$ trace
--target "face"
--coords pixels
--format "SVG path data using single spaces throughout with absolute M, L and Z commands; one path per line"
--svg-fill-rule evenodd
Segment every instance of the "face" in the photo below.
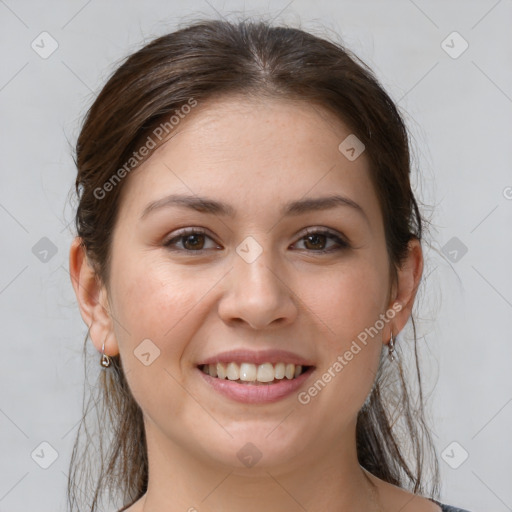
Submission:
M 258 467 L 283 467 L 312 463 L 316 458 L 336 448 L 352 450 L 356 416 L 372 388 L 384 341 L 390 338 L 389 294 L 391 286 L 382 217 L 369 172 L 369 160 L 364 152 L 352 162 L 337 147 L 352 132 L 328 113 L 304 103 L 279 100 L 253 100 L 229 98 L 196 107 L 174 130 L 172 137 L 126 180 L 113 240 L 109 303 L 114 320 L 107 347 L 111 354 L 119 350 L 131 391 L 143 411 L 148 437 L 157 437 L 171 451 L 177 447 L 206 464 L 243 467 L 243 455 L 261 456 Z M 205 375 L 201 364 L 220 361 L 235 380 L 237 367 L 249 380 L 253 371 L 262 378 L 275 378 L 273 383 L 241 382 Z M 283 365 L 269 367 L 268 363 L 302 363 L 304 373 L 296 379 L 278 377 Z M 224 212 L 216 205 L 191 207 L 191 203 L 164 201 L 170 195 L 224 203 Z M 309 208 L 306 202 L 336 195 L 347 199 Z

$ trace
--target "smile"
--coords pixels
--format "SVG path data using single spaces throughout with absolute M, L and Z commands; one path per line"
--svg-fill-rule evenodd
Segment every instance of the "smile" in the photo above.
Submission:
M 257 366 L 251 363 L 226 363 L 216 363 L 212 368 L 212 373 L 218 372 L 216 376 L 210 375 L 210 365 L 201 365 L 195 369 L 197 373 L 207 385 L 207 389 L 232 401 L 250 404 L 263 404 L 276 402 L 296 394 L 313 373 L 315 367 L 280 363 L 273 365 L 269 363 L 264 363 Z M 221 377 L 218 371 L 220 366 L 221 376 L 224 368 L 225 376 Z M 256 374 L 255 380 L 242 380 L 252 378 Z M 269 379 L 263 382 L 258 379 L 258 374 L 260 379 Z M 281 378 L 284 366 L 285 375 Z
M 223 363 L 219 363 L 213 364 L 207 364 L 201 365 L 201 370 L 206 374 L 218 379 L 226 379 L 240 383 L 244 383 L 256 385 L 261 384 L 271 384 L 283 379 L 291 380 L 298 377 L 309 368 L 308 366 L 296 365 L 292 363 L 287 363 L 281 362 L 274 364 L 268 362 L 258 365 L 251 363 L 244 362 L 240 364 L 235 362 Z

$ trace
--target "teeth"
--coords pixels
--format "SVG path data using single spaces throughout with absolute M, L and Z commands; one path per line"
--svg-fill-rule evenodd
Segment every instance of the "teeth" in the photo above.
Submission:
M 227 374 L 227 378 L 230 380 L 237 380 L 240 378 L 240 374 L 239 367 L 236 363 L 228 363 L 226 372 Z
M 242 363 L 240 366 L 240 372 L 239 376 L 240 380 L 249 382 L 251 381 L 255 381 L 259 372 L 254 364 Z
M 226 366 L 222 363 L 218 363 L 215 365 L 208 365 L 209 368 L 213 367 L 212 366 L 216 367 L 216 374 L 218 375 L 213 375 L 210 370 L 209 374 L 214 377 L 216 376 L 217 377 L 221 379 L 225 379 L 227 375 L 226 368 Z M 203 366 L 206 367 L 206 365 Z
M 239 365 L 234 362 L 226 363 L 222 363 L 202 365 L 201 370 L 210 376 L 234 381 L 267 383 L 285 378 L 290 380 L 299 376 L 303 370 L 302 366 L 289 363 L 277 363 L 274 365 L 268 362 L 258 365 L 250 363 L 242 363 Z
M 285 366 L 287 366 L 283 363 L 277 363 L 274 368 L 275 375 L 275 379 L 283 379 L 285 376 Z
M 275 373 L 273 365 L 270 363 L 265 363 L 258 366 L 257 372 L 257 376 L 256 380 L 260 382 L 272 382 L 275 377 Z M 255 366 L 256 365 L 250 365 Z

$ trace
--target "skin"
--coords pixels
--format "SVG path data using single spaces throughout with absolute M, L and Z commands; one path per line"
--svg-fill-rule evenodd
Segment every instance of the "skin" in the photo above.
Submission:
M 424 265 L 419 241 L 411 241 L 408 259 L 398 273 L 398 282 L 390 281 L 382 215 L 371 183 L 366 153 L 350 162 L 337 148 L 351 131 L 331 114 L 307 104 L 285 100 L 257 100 L 231 96 L 198 106 L 174 129 L 173 136 L 125 180 L 119 219 L 113 235 L 111 280 L 106 287 L 97 280 L 76 239 L 70 249 L 70 272 L 82 315 L 96 349 L 110 355 L 120 354 L 132 394 L 143 411 L 149 454 L 149 491 L 128 511 L 297 511 L 355 510 L 416 512 L 440 511 L 435 503 L 382 481 L 362 469 L 357 460 L 355 432 L 357 414 L 372 388 L 383 346 L 404 327 L 410 315 Z M 209 389 L 195 368 L 202 359 L 232 348 L 287 349 L 313 361 L 316 369 L 302 390 L 318 379 L 365 329 L 396 303 L 403 307 L 307 406 L 299 403 L 296 394 L 267 405 L 237 403 Z M 233 218 L 174 207 L 156 210 L 142 220 L 138 219 L 148 203 L 171 193 L 206 196 L 229 203 L 238 214 Z M 367 218 L 347 206 L 286 217 L 279 214 L 282 204 L 292 200 L 325 196 L 337 192 L 360 204 Z M 329 236 L 307 241 L 304 228 L 328 228 L 350 241 L 350 247 L 322 255 L 314 251 L 338 246 Z M 235 250 L 247 236 L 253 236 L 263 251 L 253 263 L 247 263 Z M 132 353 L 147 337 L 160 349 L 160 355 L 147 367 Z M 163 245 L 182 227 L 205 228 L 208 236 L 196 239 L 179 238 L 173 251 Z M 263 455 L 254 467 L 244 467 L 236 453 L 250 440 Z M 202 248 L 200 256 L 192 251 Z

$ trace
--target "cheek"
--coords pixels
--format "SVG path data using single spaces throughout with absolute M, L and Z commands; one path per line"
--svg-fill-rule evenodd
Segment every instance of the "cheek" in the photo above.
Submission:
M 143 258 L 136 259 L 120 258 L 112 265 L 111 286 L 113 297 L 113 312 L 115 316 L 114 327 L 121 357 L 127 374 L 134 370 L 138 373 L 148 362 L 153 367 L 162 355 L 170 349 L 179 356 L 180 346 L 167 347 L 164 342 L 165 335 L 185 313 L 186 294 L 179 292 L 184 289 L 176 283 L 167 283 L 163 277 L 161 270 Z
M 193 340 L 210 308 L 208 292 L 215 288 L 222 276 L 222 272 L 199 272 L 197 268 L 180 268 L 156 257 L 141 258 L 132 264 L 117 265 L 117 273 L 112 275 L 113 289 L 115 293 L 116 336 L 125 367 L 138 367 L 141 363 L 134 355 L 143 340 L 151 339 L 160 352 L 158 362 L 177 375 L 187 363 L 183 357 L 191 340 Z
M 201 285 L 189 277 L 185 279 L 180 272 L 170 272 L 163 267 L 147 262 L 138 265 L 112 276 L 113 289 L 115 290 L 115 309 L 116 319 L 114 326 L 124 369 L 130 389 L 135 399 L 146 415 L 155 419 L 159 410 L 168 411 L 178 414 L 186 403 L 186 395 L 179 384 L 182 369 L 180 364 L 188 342 L 194 335 L 198 323 L 194 319 L 195 308 L 205 292 Z M 131 278 L 122 279 L 123 274 Z
M 322 368 L 317 378 L 328 381 L 317 404 L 340 407 L 349 414 L 356 415 L 372 387 L 377 370 L 382 349 L 382 322 L 379 316 L 385 312 L 388 281 L 382 264 L 375 261 L 366 261 L 362 258 L 335 270 L 319 280 L 311 278 L 309 283 L 304 281 L 301 293 L 305 302 L 315 314 L 310 315 L 320 333 L 319 339 L 319 352 L 322 363 Z M 318 387 L 323 389 L 321 383 Z
M 386 290 L 386 283 L 375 267 L 363 265 L 359 267 L 355 265 L 345 272 L 337 272 L 327 281 L 320 285 L 316 293 L 310 292 L 308 303 L 316 313 L 311 316 L 321 334 L 318 338 L 318 352 L 321 363 L 316 378 L 306 390 L 306 395 L 301 396 L 301 404 L 308 402 L 312 415 L 319 418 L 333 436 L 345 428 L 348 421 L 354 421 L 365 400 L 371 391 L 378 368 L 382 346 L 381 330 L 375 327 L 385 306 Z
M 300 296 L 308 306 L 315 314 L 319 328 L 337 348 L 342 348 L 353 339 L 376 323 L 380 314 L 385 311 L 388 288 L 388 282 L 382 269 L 377 267 L 374 262 L 367 262 L 361 260 L 356 263 L 337 268 L 336 270 L 321 277 L 317 275 L 300 282 Z
M 156 266 L 149 264 L 138 270 L 134 269 L 130 274 L 130 279 L 119 282 L 117 289 L 117 310 L 119 317 L 119 321 L 126 325 L 129 336 L 124 330 L 122 337 L 128 348 L 138 343 L 145 338 L 149 338 L 155 341 L 161 349 L 167 350 L 175 348 L 168 342 L 173 340 L 177 343 L 181 338 L 174 333 L 179 329 L 181 322 L 199 301 L 204 293 L 199 282 L 181 277 L 180 272 L 170 272 Z

